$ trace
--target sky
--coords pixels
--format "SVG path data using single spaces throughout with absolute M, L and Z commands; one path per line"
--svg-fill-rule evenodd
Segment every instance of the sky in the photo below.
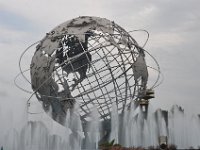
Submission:
M 200 36 L 200 13 L 199 8 L 200 4 L 199 0 L 124 0 L 49 0 L 0 0 L 0 87 L 0 112 L 12 110 L 17 114 L 24 105 L 30 95 L 19 90 L 14 84 L 14 78 L 19 72 L 18 63 L 21 53 L 31 44 L 43 38 L 47 32 L 51 30 L 56 26 L 68 20 L 81 16 L 96 16 L 109 19 L 113 21 L 128 31 L 140 29 L 146 29 L 150 34 L 150 38 L 145 48 L 150 53 L 156 58 L 161 68 L 162 73 L 164 76 L 164 81 L 159 87 L 155 89 L 155 99 L 152 99 L 150 103 L 154 108 L 170 109 L 175 103 L 181 106 L 187 111 L 196 114 L 200 114 L 200 100 L 199 96 L 200 84 L 200 71 L 199 67 L 200 61 L 200 46 L 199 42 Z M 24 57 L 22 61 L 25 70 L 29 67 L 31 58 L 33 54 L 34 50 L 32 50 Z M 31 90 L 30 85 L 19 78 L 18 82 L 27 89 Z M 138 37 L 139 43 L 145 40 L 145 35 Z

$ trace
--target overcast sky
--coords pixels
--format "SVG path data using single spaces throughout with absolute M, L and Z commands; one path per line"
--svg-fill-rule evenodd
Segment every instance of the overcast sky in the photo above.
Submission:
M 145 48 L 156 58 L 160 65 L 164 78 L 164 83 L 155 90 L 156 94 L 156 98 L 151 101 L 151 104 L 155 109 L 160 107 L 164 109 L 169 109 L 174 103 L 182 106 L 188 111 L 192 113 L 200 113 L 200 78 L 200 71 L 199 67 L 200 61 L 200 1 L 198 0 L 111 0 L 0 0 L 0 86 L 0 111 L 12 109 L 20 109 L 29 95 L 21 91 L 14 86 L 13 80 L 19 71 L 18 66 L 18 62 L 20 55 L 28 46 L 36 41 L 41 40 L 45 35 L 48 32 L 56 26 L 63 22 L 76 17 L 85 15 L 90 16 L 96 16 L 108 19 L 114 21 L 128 31 L 139 29 L 145 29 L 149 31 L 150 37 L 148 44 Z M 28 68 L 32 54 L 31 52 L 24 58 L 23 62 Z M 20 82 L 25 87 L 31 87 L 24 82 Z

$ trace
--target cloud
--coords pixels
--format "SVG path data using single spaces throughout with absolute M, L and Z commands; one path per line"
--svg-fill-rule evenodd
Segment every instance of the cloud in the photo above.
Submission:
M 8 95 L 6 91 L 1 91 L 0 89 L 0 97 L 7 97 Z
M 24 31 L 13 29 L 8 28 L 10 27 L 4 27 L 0 26 L 0 34 L 1 32 L 0 42 L 1 46 L 4 45 L 10 44 L 14 43 L 14 44 L 21 41 L 21 39 L 25 39 L 27 37 L 28 33 Z
M 181 35 L 175 32 L 160 32 L 162 33 L 157 33 L 157 34 L 152 36 L 151 39 L 151 43 L 152 41 L 151 45 L 154 47 L 172 47 L 183 44 L 185 41 L 186 43 L 186 39 Z
M 7 28 L 16 30 L 26 31 L 33 30 L 33 26 L 31 22 L 26 18 L 25 18 L 22 16 L 17 14 L 10 11 L 1 9 L 0 12 L 0 16 L 1 20 L 0 21 L 0 25 Z

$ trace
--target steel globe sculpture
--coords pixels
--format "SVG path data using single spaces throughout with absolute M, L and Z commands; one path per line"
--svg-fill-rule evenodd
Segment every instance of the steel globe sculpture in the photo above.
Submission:
M 36 47 L 36 50 L 32 58 L 30 70 L 31 78 L 31 84 L 37 98 L 42 104 L 45 111 L 48 111 L 51 106 L 53 119 L 61 123 L 63 118 L 67 114 L 68 110 L 72 109 L 75 104 L 78 103 L 80 107 L 80 114 L 82 121 L 87 120 L 88 115 L 91 111 L 91 108 L 95 105 L 102 120 L 106 120 L 110 118 L 111 109 L 112 103 L 116 103 L 119 113 L 123 111 L 131 102 L 131 101 L 138 100 L 145 96 L 147 90 L 148 72 L 145 60 L 145 51 L 128 32 L 114 22 L 103 18 L 96 17 L 82 16 L 68 21 L 61 24 L 48 33 L 45 36 Z

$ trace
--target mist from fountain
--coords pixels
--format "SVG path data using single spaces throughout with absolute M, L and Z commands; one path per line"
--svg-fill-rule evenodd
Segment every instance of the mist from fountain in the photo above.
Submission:
M 85 146 L 86 149 L 90 149 L 97 150 L 98 148 L 98 143 L 100 140 L 101 124 L 100 120 L 100 116 L 98 112 L 97 107 L 94 106 L 90 115 L 90 121 L 88 121 L 87 127 L 85 135 L 86 135 L 85 138 L 86 136 L 85 143 L 86 141 Z
M 200 144 L 200 117 L 196 115 L 186 115 L 183 109 L 177 105 L 174 105 L 170 111 L 164 111 L 160 109 L 154 110 L 150 104 L 148 108 L 147 117 L 140 107 L 135 108 L 134 103 L 132 103 L 130 108 L 127 108 L 124 112 L 122 119 L 120 119 L 121 123 L 121 127 L 118 127 L 123 130 L 120 134 L 120 139 L 119 143 L 126 147 L 143 147 L 147 148 L 150 146 L 158 147 L 159 143 L 158 137 L 163 136 L 168 136 L 168 145 L 175 145 L 179 148 L 188 148 L 192 147 L 195 148 L 199 148 Z
M 63 150 L 83 149 L 83 142 L 86 137 L 84 149 L 98 149 L 98 143 L 102 130 L 100 118 L 96 106 L 90 114 L 91 119 L 86 126 L 88 132 L 84 134 L 77 106 L 73 111 L 68 111 L 66 118 L 65 127 L 52 120 L 46 113 L 38 114 L 32 114 L 27 117 L 26 108 L 24 108 L 21 118 L 16 118 L 14 112 L 5 112 L 0 109 L 0 117 L 1 121 L 0 128 L 0 148 L 2 145 L 4 149 L 13 150 Z M 158 137 L 161 136 L 168 136 L 168 144 L 173 144 L 180 148 L 190 148 L 188 147 L 198 148 L 200 144 L 200 119 L 198 115 L 186 115 L 182 108 L 176 105 L 169 110 L 166 116 L 163 110 L 159 109 L 155 111 L 149 104 L 147 116 L 144 113 L 140 107 L 135 107 L 133 102 L 130 107 L 125 110 L 123 114 L 118 114 L 117 110 L 117 106 L 113 104 L 111 118 L 111 129 L 110 140 L 115 139 L 115 143 L 118 143 L 125 147 L 137 147 L 141 146 L 147 148 L 150 146 L 159 146 Z M 20 123 L 16 123 L 17 119 Z
M 178 148 L 192 147 L 197 148 L 200 146 L 200 120 L 199 116 L 195 115 L 189 116 L 191 115 L 185 114 L 185 113 L 183 109 L 176 105 L 174 105 L 169 113 L 169 118 L 168 116 L 169 124 L 168 130 L 169 132 L 169 143 L 173 144 L 173 143 L 177 145 Z
M 117 107 L 116 103 L 113 103 L 112 105 L 111 120 L 111 130 L 110 137 L 110 141 L 115 140 L 116 143 L 119 143 L 118 137 L 119 135 L 119 117 L 117 109 Z
M 42 109 L 40 103 L 37 101 L 31 102 L 31 106 L 29 110 L 29 116 L 27 110 L 27 105 L 20 109 L 8 108 L 10 107 L 0 109 L 0 121 L 1 119 L 0 128 L 0 148 L 2 147 L 6 150 L 64 150 L 68 150 L 81 149 L 81 142 L 83 137 L 77 129 L 77 136 L 73 138 L 72 129 L 63 126 L 52 120 L 52 118 L 45 113 Z M 69 118 L 65 118 L 71 120 L 66 124 L 69 125 L 75 124 L 73 126 L 77 125 L 77 127 L 80 127 L 77 122 L 81 122 L 78 119 L 73 116 L 75 121 Z M 73 140 L 74 144 L 71 142 Z M 77 147 L 78 144 L 78 149 Z

